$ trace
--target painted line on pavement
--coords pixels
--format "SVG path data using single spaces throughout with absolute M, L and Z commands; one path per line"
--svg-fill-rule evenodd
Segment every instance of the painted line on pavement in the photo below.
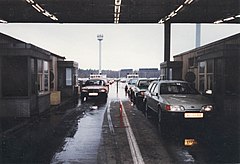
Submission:
M 123 105 L 121 100 L 118 101 L 120 101 L 120 105 L 122 108 L 123 116 L 123 120 L 126 131 L 129 144 L 134 164 L 144 164 L 144 162 L 138 145 L 136 139 L 134 135 L 131 127 L 127 116 Z
M 111 118 L 110 111 L 110 103 L 112 102 L 108 102 L 107 109 L 107 114 L 108 122 L 111 133 L 115 135 L 115 133 L 113 125 Z

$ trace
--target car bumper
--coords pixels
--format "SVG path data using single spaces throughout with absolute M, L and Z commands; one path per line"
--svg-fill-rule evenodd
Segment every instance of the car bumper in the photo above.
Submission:
M 163 118 L 171 121 L 177 120 L 181 121 L 188 120 L 207 120 L 211 118 L 212 117 L 212 113 L 210 112 L 164 112 L 163 114 Z
M 81 92 L 81 97 L 87 97 L 96 98 L 101 97 L 99 98 L 107 97 L 107 93 L 102 92 L 94 93 L 83 92 L 82 94 Z

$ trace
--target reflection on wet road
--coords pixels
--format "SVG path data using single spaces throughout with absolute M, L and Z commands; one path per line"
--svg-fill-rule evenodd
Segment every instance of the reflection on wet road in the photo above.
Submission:
M 222 116 L 218 114 L 213 117 L 209 120 L 193 119 L 185 120 L 182 122 L 176 122 L 171 125 L 169 123 L 165 129 L 159 129 L 156 115 L 152 115 L 152 117 L 147 120 L 154 128 L 158 130 L 158 137 L 161 143 L 163 143 L 165 148 L 172 159 L 174 163 L 240 163 L 240 139 L 239 124 L 238 119 L 234 118 L 230 119 Z M 138 122 L 143 122 L 144 117 L 137 116 L 143 114 L 135 107 L 129 110 L 128 111 L 128 115 L 133 121 L 129 123 L 138 128 L 146 127 L 140 130 L 147 131 L 150 126 L 142 125 Z M 140 142 L 147 142 L 140 139 L 143 137 L 137 138 Z M 122 93 L 120 93 L 124 96 L 123 87 L 121 87 Z M 135 133 L 140 133 L 140 131 L 136 130 L 135 129 Z M 149 130 L 149 136 L 151 131 Z M 156 135 L 152 133 L 151 135 Z M 138 117 L 140 118 L 133 118 Z
M 107 103 L 91 101 L 81 104 L 70 104 L 61 109 L 50 112 L 29 122 L 27 126 L 11 133 L 4 135 L 0 135 L 0 163 L 82 163 L 86 164 L 93 163 L 132 163 L 131 154 L 128 144 L 125 129 L 121 126 L 121 122 L 119 118 L 119 99 L 122 101 L 128 118 L 145 163 L 165 163 L 182 163 L 240 163 L 239 152 L 240 145 L 239 136 L 239 127 L 237 123 L 233 121 L 227 122 L 218 118 L 216 118 L 207 123 L 201 122 L 201 120 L 186 120 L 182 123 L 176 122 L 170 127 L 163 129 L 159 129 L 156 116 L 152 115 L 148 120 L 142 112 L 135 107 L 129 100 L 124 91 L 125 84 L 119 83 L 118 94 L 116 84 L 110 86 L 110 91 Z M 109 109 L 112 125 L 115 131 L 114 135 L 111 134 L 106 116 L 106 108 Z
M 78 124 L 76 133 L 73 137 L 69 137 L 65 139 L 65 144 L 60 152 L 56 153 L 53 158 L 51 163 L 97 163 L 97 154 L 101 136 L 102 126 L 103 119 L 106 107 L 107 106 L 103 106 L 94 105 L 86 107 L 88 108 L 85 112 L 84 117 L 78 120 Z
M 240 156 L 239 151 L 240 147 L 239 134 L 238 128 L 233 127 L 237 127 L 234 122 L 229 122 L 226 124 L 222 121 L 218 121 L 215 117 L 211 120 L 206 122 L 202 120 L 186 120 L 180 123 L 178 122 L 172 125 L 168 125 L 167 128 L 159 130 L 156 116 L 152 115 L 149 121 L 157 130 L 158 128 L 159 138 L 163 143 L 167 151 L 171 154 L 174 161 L 178 163 L 238 163 L 240 160 Z
M 59 151 L 52 157 L 51 163 L 93 163 L 97 163 L 97 158 L 98 152 L 101 136 L 102 131 L 102 127 L 105 111 L 106 113 L 107 104 L 112 100 L 117 98 L 117 89 L 115 85 L 110 86 L 109 100 L 106 104 L 92 100 L 84 103 L 79 106 L 84 113 L 83 117 L 79 118 L 75 134 L 72 136 L 65 139 L 65 143 Z

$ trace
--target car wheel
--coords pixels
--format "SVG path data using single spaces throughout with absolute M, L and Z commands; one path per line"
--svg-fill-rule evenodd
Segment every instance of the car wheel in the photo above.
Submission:
M 144 114 L 146 102 L 144 101 L 143 101 L 139 104 L 139 108 Z
M 135 100 L 135 104 L 138 110 L 140 110 L 140 106 L 139 103 L 140 105 L 139 100 L 136 96 Z
M 159 108 L 158 113 L 158 128 L 160 132 L 165 133 L 167 129 L 168 128 L 170 128 L 165 125 L 167 125 L 166 122 L 166 118 L 164 118 L 164 115 L 161 109 L 162 108 Z
M 148 106 L 147 101 L 145 104 L 145 109 L 144 114 L 146 118 L 149 118 L 150 112 L 150 108 Z
M 84 98 L 86 97 L 81 96 L 81 102 L 84 102 Z
M 133 104 L 136 104 L 136 97 L 135 96 L 131 96 L 133 97 L 132 100 Z
M 162 113 L 160 108 L 158 111 L 158 124 L 161 125 L 162 121 Z

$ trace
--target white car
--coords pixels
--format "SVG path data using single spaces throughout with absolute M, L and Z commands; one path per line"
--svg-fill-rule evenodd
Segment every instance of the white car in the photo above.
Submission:
M 213 103 L 208 97 L 201 94 L 195 89 L 186 81 L 178 81 L 172 80 L 168 81 L 162 80 L 164 81 L 154 81 L 149 85 L 148 90 L 145 94 L 145 113 L 148 114 L 151 110 L 157 113 L 158 118 L 158 122 L 162 124 L 167 122 L 176 121 L 179 119 L 185 120 L 186 119 L 203 119 L 210 116 L 213 110 Z

